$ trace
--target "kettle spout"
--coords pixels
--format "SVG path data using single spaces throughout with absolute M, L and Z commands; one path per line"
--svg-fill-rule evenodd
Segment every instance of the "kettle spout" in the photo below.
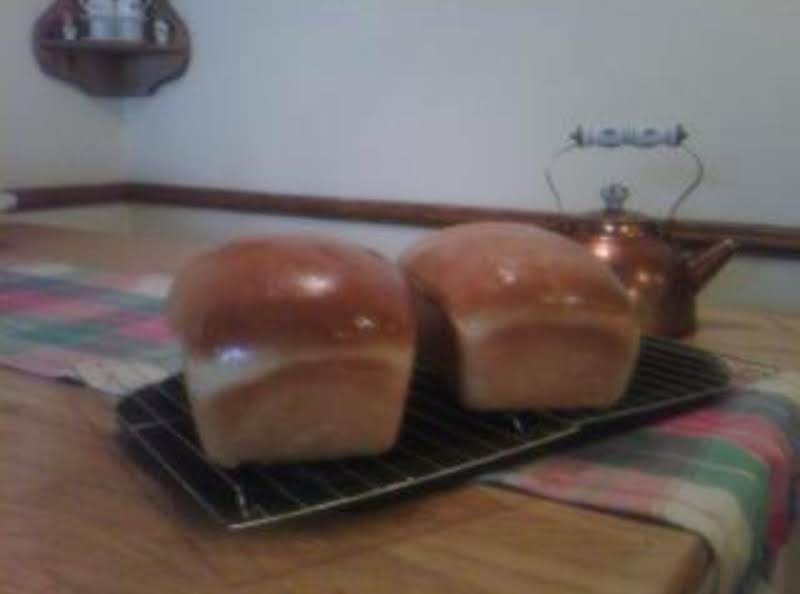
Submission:
M 717 273 L 730 259 L 739 248 L 739 243 L 732 239 L 726 239 L 719 242 L 702 252 L 690 258 L 687 264 L 689 278 L 696 292 L 701 290 L 711 278 L 713 278 Z

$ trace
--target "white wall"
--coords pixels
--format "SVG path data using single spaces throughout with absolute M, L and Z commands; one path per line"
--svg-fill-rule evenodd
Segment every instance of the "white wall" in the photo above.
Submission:
M 558 0 L 245 0 L 173 0 L 192 30 L 196 53 L 188 75 L 152 99 L 127 102 L 126 148 L 132 179 L 344 196 L 383 197 L 489 205 L 548 208 L 552 203 L 539 171 L 576 123 L 686 123 L 710 169 L 707 182 L 683 213 L 685 217 L 800 224 L 795 198 L 800 182 L 796 140 L 800 135 L 800 80 L 795 59 L 800 53 L 800 5 L 794 0 L 675 0 L 669 2 Z M 632 180 L 641 210 L 663 214 L 688 171 L 687 162 L 670 153 L 615 154 L 584 154 L 558 168 L 569 208 L 580 211 L 594 207 L 597 186 L 618 176 Z
M 122 145 L 122 122 L 119 103 L 88 98 L 72 88 L 41 73 L 32 52 L 31 35 L 34 22 L 53 0 L 0 0 L 0 187 L 22 187 L 114 181 L 125 178 Z

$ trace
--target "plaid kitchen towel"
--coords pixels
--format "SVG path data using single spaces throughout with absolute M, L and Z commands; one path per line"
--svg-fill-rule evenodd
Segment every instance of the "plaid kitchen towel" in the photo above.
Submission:
M 126 388 L 156 380 L 179 367 L 179 352 L 174 338 L 168 330 L 163 314 L 164 299 L 170 287 L 170 277 L 155 274 L 121 275 L 56 263 L 1 260 L 0 265 L 0 364 L 48 378 L 67 378 L 96 384 L 110 392 L 115 391 L 110 375 L 120 376 L 121 368 L 130 376 L 135 375 Z
M 591 508 L 672 524 L 701 534 L 715 554 L 714 591 L 726 594 L 768 592 L 771 567 L 788 537 L 793 502 L 795 470 L 800 434 L 800 374 L 782 374 L 739 390 L 717 403 L 514 469 L 484 477 L 489 483 Z

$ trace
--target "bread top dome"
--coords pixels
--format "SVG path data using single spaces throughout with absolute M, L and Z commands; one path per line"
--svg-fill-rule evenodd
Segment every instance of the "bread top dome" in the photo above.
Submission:
M 520 307 L 536 307 L 604 312 L 612 314 L 632 314 L 632 305 L 623 287 L 610 270 L 581 245 L 567 238 L 532 225 L 515 223 L 475 223 L 453 226 L 432 234 L 402 253 L 400 262 L 415 288 L 441 304 L 454 316 Z
M 330 346 L 360 346 L 407 343 L 414 339 L 414 323 L 407 285 L 399 268 L 387 259 L 356 245 L 333 238 L 296 234 L 237 241 L 199 257 L 177 276 L 170 298 L 169 316 L 172 325 L 190 354 L 203 355 L 234 345 L 246 348 L 324 348 Z

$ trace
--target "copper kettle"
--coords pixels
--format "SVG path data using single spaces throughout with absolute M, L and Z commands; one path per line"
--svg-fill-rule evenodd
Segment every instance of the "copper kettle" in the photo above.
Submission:
M 620 279 L 637 309 L 645 334 L 673 337 L 681 337 L 693 332 L 697 326 L 695 302 L 696 295 L 717 272 L 726 264 L 739 246 L 733 239 L 726 239 L 694 255 L 687 254 L 678 243 L 671 238 L 668 229 L 675 212 L 701 181 L 703 176 L 703 163 L 696 154 L 681 144 L 688 134 L 679 126 L 664 133 L 662 144 L 682 148 L 693 157 L 697 166 L 697 174 L 694 180 L 675 202 L 669 212 L 666 223 L 661 223 L 635 212 L 625 210 L 624 205 L 630 194 L 628 188 L 620 183 L 610 184 L 601 191 L 606 209 L 586 214 L 576 219 L 573 238 L 587 246 L 594 255 L 608 264 Z M 659 145 L 657 134 L 651 129 L 645 131 L 649 136 L 631 131 L 615 137 L 609 133 L 598 142 L 585 142 L 586 134 L 580 127 L 571 137 L 575 143 L 558 153 L 556 157 L 581 146 L 618 146 L 625 144 L 646 148 Z M 561 209 L 561 200 L 548 169 L 547 180 Z M 650 139 L 649 143 L 635 141 L 644 137 Z M 631 142 L 625 142 L 625 138 L 633 138 Z M 604 142 L 609 138 L 615 142 Z
M 623 204 L 630 192 L 622 184 L 612 184 L 602 191 L 606 206 L 605 210 L 587 215 L 578 220 L 575 231 L 575 239 L 585 244 L 595 256 L 607 263 L 619 277 L 636 306 L 645 334 L 679 337 L 693 332 L 696 328 L 695 297 L 710 279 L 727 263 L 738 247 L 733 239 L 725 239 L 695 255 L 687 255 L 680 246 L 670 238 L 662 225 L 637 213 L 624 210 Z

